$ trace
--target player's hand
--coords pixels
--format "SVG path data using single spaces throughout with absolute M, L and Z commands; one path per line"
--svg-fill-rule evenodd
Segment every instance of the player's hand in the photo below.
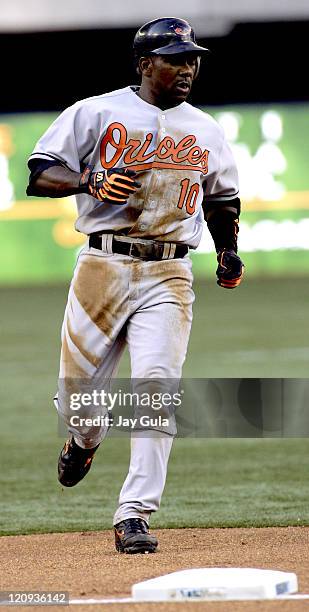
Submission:
M 135 180 L 137 175 L 135 171 L 124 168 L 112 168 L 105 171 L 93 172 L 91 171 L 92 167 L 87 165 L 82 175 L 80 181 L 80 190 L 84 192 L 88 193 L 101 202 L 107 202 L 113 204 L 125 204 L 129 196 L 137 191 L 141 186 L 141 184 Z
M 237 287 L 241 282 L 243 277 L 244 271 L 244 266 L 241 260 L 237 254 L 232 250 L 223 249 L 218 252 L 217 257 L 218 265 L 216 273 L 218 279 L 217 284 L 222 287 L 231 289 Z

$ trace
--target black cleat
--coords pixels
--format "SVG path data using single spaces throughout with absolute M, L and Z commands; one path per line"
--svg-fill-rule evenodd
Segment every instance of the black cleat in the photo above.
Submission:
M 114 527 L 115 533 L 115 545 L 118 552 L 131 554 L 144 553 L 154 553 L 158 545 L 158 542 L 155 536 L 150 535 L 147 524 L 143 519 L 137 518 L 129 518 L 120 522 Z
M 58 480 L 63 486 L 70 487 L 75 485 L 86 476 L 91 466 L 94 454 L 99 445 L 91 449 L 83 449 L 78 446 L 73 437 L 68 439 L 60 453 L 58 461 Z

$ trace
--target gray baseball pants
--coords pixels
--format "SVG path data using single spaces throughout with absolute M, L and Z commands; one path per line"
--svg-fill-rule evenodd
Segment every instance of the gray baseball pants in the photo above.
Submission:
M 132 379 L 155 379 L 164 383 L 164 379 L 179 381 L 186 354 L 192 319 L 192 305 L 194 298 L 190 258 L 155 261 L 147 261 L 124 255 L 101 251 L 85 246 L 79 255 L 69 291 L 62 329 L 62 343 L 58 392 L 55 403 L 59 414 L 81 448 L 92 448 L 102 441 L 108 430 L 107 426 L 72 425 L 72 411 L 68 401 L 68 394 L 72 386 L 72 380 L 91 380 L 95 377 L 105 387 L 116 377 L 119 361 L 126 345 L 129 349 Z M 169 457 L 176 429 L 172 423 L 170 428 L 151 427 L 148 436 L 145 431 L 133 431 L 131 435 L 131 456 L 129 470 L 119 496 L 119 505 L 114 517 L 114 525 L 127 518 L 143 518 L 148 524 L 151 513 L 158 509 L 165 484 Z M 82 416 L 93 418 L 103 407 L 83 406 Z

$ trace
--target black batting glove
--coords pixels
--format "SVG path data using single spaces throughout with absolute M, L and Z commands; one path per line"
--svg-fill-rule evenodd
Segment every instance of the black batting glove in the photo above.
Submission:
M 218 266 L 216 271 L 217 279 L 218 277 L 217 284 L 224 288 L 232 289 L 238 286 L 241 282 L 243 277 L 244 271 L 244 266 L 241 260 L 234 250 L 222 249 L 218 251 L 217 256 Z
M 92 172 L 93 166 L 88 165 L 82 174 L 79 185 L 81 192 L 88 193 L 101 202 L 107 202 L 111 204 L 125 204 L 129 196 L 137 191 L 142 185 L 134 179 L 138 176 L 135 171 L 124 168 L 114 168 L 104 171 Z

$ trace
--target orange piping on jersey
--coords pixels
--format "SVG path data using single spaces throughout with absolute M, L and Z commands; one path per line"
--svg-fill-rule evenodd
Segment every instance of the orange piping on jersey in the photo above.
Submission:
M 195 145 L 197 138 L 193 135 L 184 136 L 177 144 L 171 136 L 165 136 L 154 150 L 147 152 L 149 147 L 152 142 L 154 137 L 152 133 L 148 133 L 143 143 L 141 140 L 133 139 L 128 139 L 128 135 L 127 130 L 123 124 L 116 122 L 109 125 L 102 139 L 100 147 L 100 155 L 102 167 L 108 169 L 114 167 L 123 157 L 122 162 L 127 165 L 131 165 L 136 170 L 142 170 L 156 167 L 178 169 L 187 169 L 193 170 L 207 174 L 208 170 L 208 158 L 209 152 L 206 148 L 203 152 L 199 146 Z M 108 161 L 107 157 L 107 145 L 115 151 Z M 160 161 L 154 161 L 147 163 L 151 158 L 155 158 Z M 171 162 L 160 162 L 167 159 L 171 159 Z M 184 162 L 190 162 L 185 165 Z

